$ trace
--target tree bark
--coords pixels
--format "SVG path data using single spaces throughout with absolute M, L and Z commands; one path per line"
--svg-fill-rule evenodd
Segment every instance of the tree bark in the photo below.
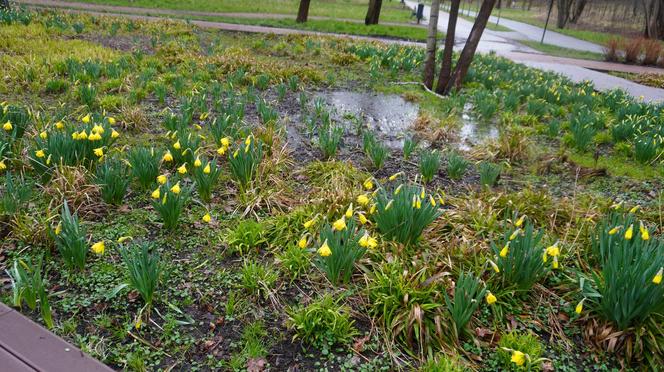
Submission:
M 437 38 L 438 28 L 437 30 L 438 23 L 440 0 L 433 0 L 430 8 L 429 25 L 427 40 L 426 54 L 426 58 L 424 66 L 423 82 L 427 88 L 431 89 L 433 85 L 435 65 L 435 61 L 437 49 Z
M 648 38 L 653 38 L 657 39 L 664 38 L 664 0 L 651 0 L 647 2 L 644 1 L 645 19 L 645 25 L 644 36 Z
M 378 24 L 382 4 L 382 0 L 370 0 L 368 9 L 367 14 L 365 18 L 365 25 Z
M 572 0 L 556 0 L 557 8 L 557 27 L 561 29 L 565 27 L 569 19 L 569 16 Z
M 441 69 L 435 91 L 440 94 L 444 94 L 451 75 L 453 50 L 455 39 L 455 32 L 461 0 L 451 0 L 450 5 L 448 24 L 446 32 L 444 48 L 441 65 Z
M 310 0 L 301 0 L 299 5 L 298 14 L 296 20 L 297 23 L 302 23 L 307 22 L 310 4 Z
M 576 24 L 580 18 L 580 17 L 584 10 L 587 3 L 587 0 L 575 0 L 574 2 L 574 6 L 570 16 L 569 22 L 573 24 Z
M 454 71 L 445 89 L 445 94 L 449 94 L 452 89 L 458 90 L 461 86 L 463 80 L 467 73 L 486 25 L 496 2 L 496 0 L 484 0 L 477 15 L 470 34 L 461 53 Z

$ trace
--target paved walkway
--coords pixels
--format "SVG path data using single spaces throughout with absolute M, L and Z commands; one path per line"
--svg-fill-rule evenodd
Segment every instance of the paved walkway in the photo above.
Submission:
M 643 96 L 645 101 L 664 101 L 664 89 L 653 88 L 641 85 L 630 81 L 592 70 L 629 72 L 636 73 L 664 73 L 661 69 L 646 67 L 548 56 L 526 47 L 521 46 L 516 42 L 495 35 L 495 32 L 487 32 L 482 39 L 480 52 L 495 52 L 516 62 L 523 63 L 539 69 L 555 71 L 575 82 L 579 82 L 588 80 L 592 81 L 599 90 L 608 90 L 618 88 L 622 88 L 635 97 Z M 154 20 L 163 20 L 164 17 L 148 15 L 162 13 L 161 9 L 137 8 L 139 14 L 132 14 L 134 8 L 110 6 L 84 3 L 68 2 L 56 0 L 17 0 L 21 3 L 28 5 L 44 7 L 57 7 L 69 12 L 83 12 L 96 15 L 120 16 L 133 19 Z M 326 36 L 332 36 L 357 40 L 371 41 L 416 46 L 424 46 L 420 43 L 373 37 L 324 33 L 305 30 L 259 26 L 220 22 L 193 20 L 189 20 L 190 23 L 200 27 L 240 32 L 268 33 L 277 34 L 300 34 Z M 171 15 L 181 16 L 183 11 L 171 10 L 162 10 Z M 209 16 L 208 12 L 185 12 L 190 15 Z M 443 32 L 447 22 L 440 20 L 439 26 Z M 459 23 L 463 22 L 468 23 L 472 29 L 472 23 L 465 20 L 459 19 Z M 454 47 L 462 49 L 464 40 Z M 467 25 L 457 28 L 469 31 Z

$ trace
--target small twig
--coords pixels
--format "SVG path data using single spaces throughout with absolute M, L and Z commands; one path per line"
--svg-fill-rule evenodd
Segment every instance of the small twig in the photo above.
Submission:
M 391 82 L 391 84 L 398 85 L 419 85 L 425 89 L 428 92 L 442 99 L 447 99 L 448 97 L 439 94 L 433 91 L 421 82 Z

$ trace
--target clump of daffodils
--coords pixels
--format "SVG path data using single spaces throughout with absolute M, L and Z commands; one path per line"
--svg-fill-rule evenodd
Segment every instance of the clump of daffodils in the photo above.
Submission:
M 172 185 L 167 181 L 166 183 L 157 187 L 151 194 L 153 201 L 153 206 L 162 219 L 164 228 L 171 230 L 175 229 L 178 225 L 180 216 L 189 201 L 191 193 L 190 187 L 181 186 L 180 181 Z

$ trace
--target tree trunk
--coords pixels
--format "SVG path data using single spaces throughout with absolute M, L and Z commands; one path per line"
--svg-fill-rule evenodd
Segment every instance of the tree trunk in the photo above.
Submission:
M 310 4 L 310 0 L 301 0 L 299 5 L 298 14 L 296 20 L 297 23 L 302 23 L 307 22 Z
M 580 18 L 581 15 L 587 3 L 587 0 L 575 0 L 574 3 L 574 7 L 569 20 L 571 24 L 576 24 Z
M 367 14 L 365 18 L 365 25 L 378 24 L 382 4 L 382 0 L 370 0 L 368 9 Z
M 497 0 L 484 0 L 477 15 L 470 34 L 461 53 L 454 71 L 447 85 L 445 93 L 447 94 L 453 89 L 458 90 L 469 68 L 482 35 L 495 4 Z
M 426 57 L 424 68 L 423 82 L 427 88 L 431 89 L 433 85 L 436 53 L 437 49 L 438 20 L 439 12 L 440 0 L 433 0 L 430 8 L 429 25 L 427 40 Z
M 572 0 L 556 0 L 557 8 L 557 27 L 561 29 L 565 27 L 569 19 L 569 14 Z
M 664 38 L 664 0 L 650 0 L 649 2 L 644 4 L 645 9 L 645 26 L 644 35 L 649 38 L 656 38 L 654 39 Z
M 453 50 L 455 38 L 455 32 L 459 9 L 461 0 L 451 0 L 450 5 L 448 25 L 446 32 L 444 48 L 441 65 L 441 69 L 435 91 L 440 94 L 444 94 L 451 75 Z

